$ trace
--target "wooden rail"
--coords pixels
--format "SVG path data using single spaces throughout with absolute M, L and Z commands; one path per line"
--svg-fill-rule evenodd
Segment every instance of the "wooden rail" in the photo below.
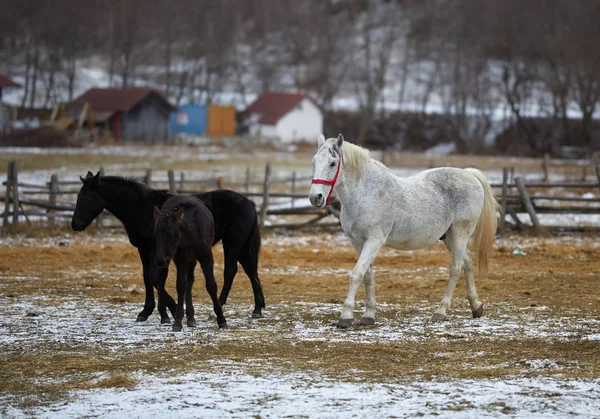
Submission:
M 274 179 L 270 163 L 265 168 L 262 182 L 252 181 L 250 168 L 245 171 L 244 182 L 228 183 L 221 176 L 210 179 L 186 179 L 183 172 L 178 178 L 174 171 L 168 171 L 166 179 L 158 179 L 150 169 L 136 179 L 148 185 L 164 189 L 176 194 L 190 194 L 206 188 L 230 188 L 249 197 L 259 199 L 259 221 L 263 228 L 300 228 L 339 224 L 339 202 L 334 199 L 334 205 L 325 209 L 317 209 L 307 204 L 297 205 L 295 200 L 307 198 L 307 193 L 298 193 L 298 181 L 308 186 L 309 176 L 299 176 L 294 171 L 291 176 Z M 508 229 L 528 229 L 518 214 L 527 214 L 534 230 L 538 232 L 550 228 L 540 222 L 538 214 L 600 214 L 600 197 L 580 197 L 582 191 L 600 192 L 600 167 L 596 166 L 590 173 L 596 172 L 595 182 L 566 182 L 526 181 L 523 177 L 515 176 L 511 168 L 503 168 L 502 183 L 492 183 L 505 214 L 511 218 L 509 222 L 502 216 L 499 226 L 500 235 Z M 38 217 L 52 227 L 60 220 L 71 217 L 75 207 L 75 196 L 79 190 L 81 181 L 61 181 L 57 175 L 52 175 L 49 181 L 41 185 L 18 181 L 18 166 L 16 162 L 9 162 L 4 198 L 0 197 L 4 202 L 4 211 L 0 216 L 4 226 L 20 223 L 20 217 L 30 223 L 30 217 Z M 109 213 L 105 212 L 97 218 L 97 228 L 109 227 L 114 219 Z M 269 225 L 266 221 L 268 216 L 295 217 L 294 221 Z M 574 231 L 594 229 L 575 226 L 564 226 L 560 228 Z M 191 189 L 191 184 L 201 189 Z M 332 222 L 326 221 L 333 214 Z M 273 190 L 277 184 L 278 190 Z

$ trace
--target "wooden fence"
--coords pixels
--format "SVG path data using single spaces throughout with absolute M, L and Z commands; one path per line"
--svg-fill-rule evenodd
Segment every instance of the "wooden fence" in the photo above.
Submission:
M 173 171 L 167 171 L 167 178 L 155 178 L 151 168 L 136 179 L 148 186 L 167 190 L 175 194 L 186 194 L 218 188 L 229 188 L 257 201 L 261 228 L 297 228 L 339 225 L 339 203 L 334 197 L 332 206 L 325 209 L 315 208 L 308 204 L 296 205 L 296 200 L 306 198 L 311 176 L 298 176 L 296 172 L 289 176 L 273 177 L 271 165 L 267 164 L 263 175 L 257 180 L 247 168 L 243 182 L 229 183 L 222 177 L 207 179 L 186 179 L 184 172 L 177 177 Z M 600 166 L 589 168 L 589 172 L 595 171 L 596 176 L 594 182 L 547 182 L 548 176 L 534 183 L 514 174 L 514 170 L 504 168 L 502 183 L 491 183 L 508 219 L 501 218 L 498 232 L 502 233 L 508 229 L 525 229 L 530 227 L 519 218 L 518 214 L 528 214 L 533 229 L 537 232 L 545 229 L 571 231 L 600 231 L 600 226 L 582 227 L 570 225 L 554 226 L 542 225 L 537 214 L 600 214 L 600 198 L 581 196 L 582 192 L 600 192 Z M 19 181 L 17 161 L 8 164 L 7 180 L 3 183 L 5 187 L 4 202 L 4 211 L 1 216 L 4 226 L 24 221 L 30 224 L 34 218 L 52 226 L 71 218 L 75 205 L 76 197 L 81 185 L 81 181 L 61 181 L 57 175 L 52 175 L 46 184 L 31 184 Z M 105 211 L 97 220 L 97 227 L 102 228 L 121 225 Z M 277 216 L 277 223 L 271 223 L 267 221 L 269 216 Z

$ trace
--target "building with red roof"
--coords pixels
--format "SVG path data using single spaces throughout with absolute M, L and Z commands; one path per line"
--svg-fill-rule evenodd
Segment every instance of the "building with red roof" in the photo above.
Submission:
M 289 143 L 301 141 L 316 141 L 317 136 L 323 131 L 323 112 L 309 96 L 303 94 L 279 92 L 264 92 L 246 109 L 246 120 L 250 134 L 268 139 L 275 139 L 285 143 Z
M 140 87 L 130 87 L 128 88 L 93 88 L 87 91 L 73 101 L 79 103 L 86 103 L 90 105 L 95 123 L 101 125 L 110 130 L 116 139 L 122 139 L 140 141 L 166 141 L 169 137 L 169 121 L 170 113 L 176 109 L 160 92 L 152 88 Z

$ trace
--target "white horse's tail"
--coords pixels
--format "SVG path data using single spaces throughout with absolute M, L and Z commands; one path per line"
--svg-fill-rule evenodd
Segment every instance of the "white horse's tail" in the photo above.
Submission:
M 480 277 L 486 277 L 488 272 L 488 258 L 492 247 L 493 239 L 496 233 L 498 224 L 497 211 L 502 215 L 502 209 L 497 200 L 490 185 L 481 171 L 473 168 L 469 168 L 464 170 L 466 170 L 474 175 L 479 181 L 483 187 L 484 191 L 484 204 L 474 232 L 472 250 L 477 252 L 477 261 L 479 268 L 479 273 Z

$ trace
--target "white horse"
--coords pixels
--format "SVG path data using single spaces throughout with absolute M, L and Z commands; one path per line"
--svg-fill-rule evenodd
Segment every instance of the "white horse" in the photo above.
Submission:
M 497 212 L 500 208 L 489 184 L 479 170 L 446 167 L 426 170 L 408 178 L 400 178 L 391 173 L 383 164 L 372 159 L 367 150 L 344 141 L 343 136 L 327 139 L 321 134 L 318 139 L 318 150 L 313 158 L 313 179 L 309 197 L 312 205 L 321 208 L 326 206 L 334 189 L 341 203 L 340 223 L 360 258 L 351 273 L 349 289 L 337 327 L 346 328 L 352 324 L 355 295 L 360 284 L 364 280 L 366 303 L 365 311 L 358 325 L 374 325 L 376 306 L 372 264 L 383 245 L 402 250 L 411 250 L 426 247 L 441 239 L 452 254 L 449 285 L 439 307 L 433 315 L 432 321 L 443 321 L 462 269 L 466 276 L 468 298 L 474 318 L 482 317 L 483 308 L 476 291 L 471 253 L 467 248 L 468 240 L 473 237 L 473 250 L 477 252 L 480 276 L 487 275 L 488 257 L 497 227 Z

